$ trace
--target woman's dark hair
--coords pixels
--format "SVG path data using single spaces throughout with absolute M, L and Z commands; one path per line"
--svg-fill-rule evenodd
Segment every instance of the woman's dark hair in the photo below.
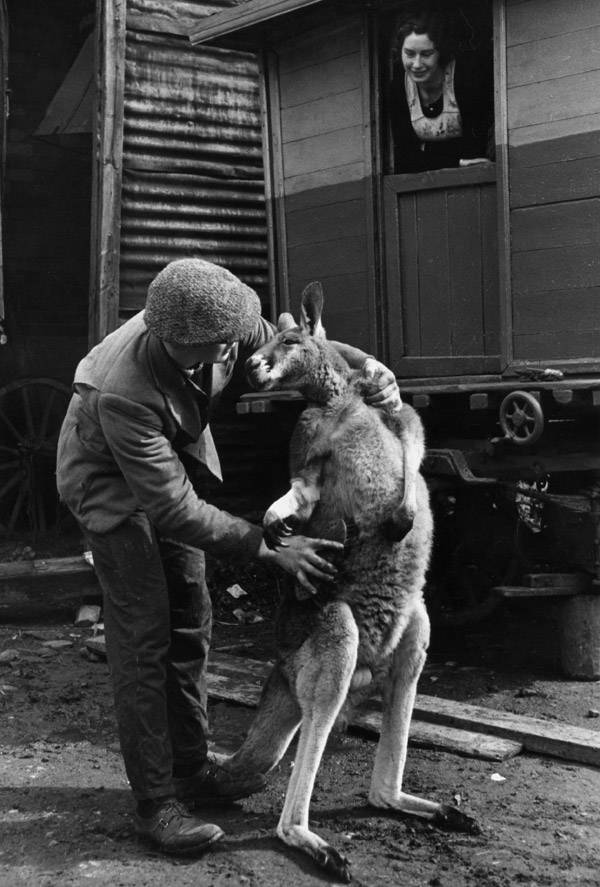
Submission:
M 456 56 L 457 43 L 455 31 L 447 17 L 439 9 L 422 9 L 418 12 L 404 13 L 396 19 L 392 32 L 391 49 L 391 56 L 394 63 L 400 60 L 403 43 L 411 33 L 426 34 L 432 42 L 440 55 L 440 64 L 443 68 Z

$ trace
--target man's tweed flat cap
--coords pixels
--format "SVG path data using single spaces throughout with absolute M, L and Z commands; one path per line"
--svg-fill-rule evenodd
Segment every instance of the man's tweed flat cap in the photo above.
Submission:
M 261 313 L 261 303 L 256 293 L 225 268 L 205 260 L 194 258 L 172 261 L 156 276 L 149 286 L 144 316 L 145 322 L 149 330 L 166 342 L 179 345 L 201 345 L 237 341 L 253 329 Z

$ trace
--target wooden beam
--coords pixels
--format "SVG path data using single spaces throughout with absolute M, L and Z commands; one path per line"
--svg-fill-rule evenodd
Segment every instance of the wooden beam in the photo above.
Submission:
M 190 34 L 191 43 L 195 45 L 259 24 L 263 22 L 323 1 L 321 0 L 248 0 L 244 3 L 209 16 L 196 28 Z
M 555 597 L 569 597 L 580 593 L 569 586 L 559 586 L 549 585 L 544 587 L 518 586 L 495 586 L 492 591 L 505 599 L 525 599 Z
M 437 748 L 448 750 L 453 738 L 453 750 L 464 755 L 470 746 L 473 754 L 478 747 L 481 752 L 492 747 L 472 738 L 473 733 L 506 739 L 521 745 L 527 751 L 596 766 L 600 766 L 600 732 L 563 723 L 557 723 L 451 700 L 419 694 L 416 701 L 413 716 L 415 744 L 419 741 L 419 730 L 423 741 L 433 741 L 435 733 L 425 733 L 422 723 L 441 725 L 472 736 L 458 736 L 448 733 L 440 733 Z M 262 684 L 272 664 L 214 652 L 210 657 L 208 681 L 209 695 L 214 698 L 232 701 L 253 707 L 257 704 Z M 378 711 L 374 706 L 363 710 L 363 726 L 377 727 L 372 713 Z M 361 727 L 360 718 L 355 725 Z
M 469 731 L 412 720 L 409 741 L 413 746 L 442 750 L 465 756 L 497 761 L 502 761 L 519 754 L 522 749 L 522 743 L 512 740 L 501 739 Z M 261 688 L 272 664 L 260 662 L 230 655 L 214 653 L 210 655 L 208 677 L 208 693 L 211 698 L 238 703 L 253 708 L 258 704 Z M 365 706 L 355 713 L 349 726 L 378 736 L 381 728 L 381 712 L 374 707 Z
M 510 172 L 508 149 L 508 117 L 507 62 L 506 58 L 507 46 L 507 37 L 506 4 L 505 0 L 493 0 L 493 11 L 495 103 L 495 128 L 498 216 L 498 272 L 500 320 L 500 345 L 502 368 L 504 369 L 514 361 L 513 327 L 511 230 L 509 180 Z
M 416 747 L 445 751 L 463 756 L 493 761 L 503 761 L 518 755 L 523 749 L 523 744 L 519 742 L 456 728 L 419 721 L 413 718 L 410 725 L 409 744 Z M 378 737 L 381 729 L 381 712 L 371 708 L 362 708 L 356 711 L 350 723 L 349 728 L 363 730 Z
M 83 603 L 101 603 L 101 592 L 93 567 L 81 556 L 76 557 L 54 558 L 0 563 L 0 623 L 11 623 L 24 620 L 61 618 L 68 614 L 73 616 Z
M 97 104 L 93 137 L 94 152 L 92 182 L 92 207 L 91 230 L 89 319 L 88 340 L 91 347 L 118 326 L 120 269 L 120 232 L 124 107 L 126 0 L 108 0 L 100 4 L 96 29 L 95 75 Z
M 30 579 L 34 577 L 54 577 L 70 575 L 95 576 L 92 565 L 82 556 L 75 557 L 55 558 L 6 562 L 0 563 L 0 583 L 4 581 L 22 579 Z
M 523 579 L 524 583 L 531 588 L 550 587 L 570 588 L 575 593 L 589 593 L 591 585 L 591 575 L 582 572 L 564 573 L 545 573 L 537 572 L 524 574 Z M 577 511 L 589 513 L 589 502 L 586 502 L 584 497 L 580 496 L 563 503 L 560 497 L 556 502 Z
M 418 695 L 414 711 L 414 716 L 425 721 L 468 730 L 476 730 L 489 734 L 522 742 L 524 749 L 530 752 L 596 766 L 600 766 L 600 732 L 563 723 L 550 722 L 512 713 L 425 695 Z

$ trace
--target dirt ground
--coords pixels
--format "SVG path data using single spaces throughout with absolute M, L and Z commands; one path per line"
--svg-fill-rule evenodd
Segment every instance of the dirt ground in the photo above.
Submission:
M 93 629 L 48 622 L 0 625 L 0 884 L 48 887 L 86 884 L 184 887 L 188 885 L 275 887 L 292 881 L 298 887 L 311 887 L 334 882 L 273 836 L 290 771 L 293 749 L 288 753 L 261 794 L 226 809 L 207 809 L 204 816 L 224 827 L 226 838 L 201 858 L 180 860 L 162 856 L 139 842 L 133 830 L 132 804 L 118 748 L 106 662 L 89 660 L 82 655 L 82 645 Z M 311 811 L 311 826 L 350 858 L 354 884 L 372 887 L 387 885 L 454 887 L 501 887 L 508 885 L 600 885 L 600 828 L 598 817 L 600 770 L 524 754 L 501 764 L 410 748 L 405 785 L 412 792 L 459 804 L 478 819 L 483 831 L 478 837 L 440 832 L 422 823 L 373 810 L 365 804 L 375 742 L 356 735 L 332 736 L 318 776 Z M 598 729 L 600 721 L 588 714 L 600 706 L 599 684 L 561 680 L 555 675 L 494 668 L 432 657 L 421 679 L 421 691 Z M 235 646 L 237 654 L 266 658 L 271 654 L 269 614 L 254 624 L 236 624 L 230 601 L 216 607 L 215 648 Z M 235 748 L 252 718 L 252 710 L 223 703 L 211 704 L 212 741 L 220 748 Z M 262 615 L 245 605 L 252 618 Z M 491 778 L 496 772 L 505 778 L 500 782 Z

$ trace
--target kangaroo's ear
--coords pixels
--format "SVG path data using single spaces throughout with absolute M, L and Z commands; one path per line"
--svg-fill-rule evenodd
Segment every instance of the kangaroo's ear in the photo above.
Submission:
M 301 300 L 301 316 L 300 327 L 315 337 L 325 338 L 325 331 L 322 325 L 321 320 L 324 299 L 323 290 L 321 283 L 317 281 L 313 281 L 306 286 L 302 293 Z

